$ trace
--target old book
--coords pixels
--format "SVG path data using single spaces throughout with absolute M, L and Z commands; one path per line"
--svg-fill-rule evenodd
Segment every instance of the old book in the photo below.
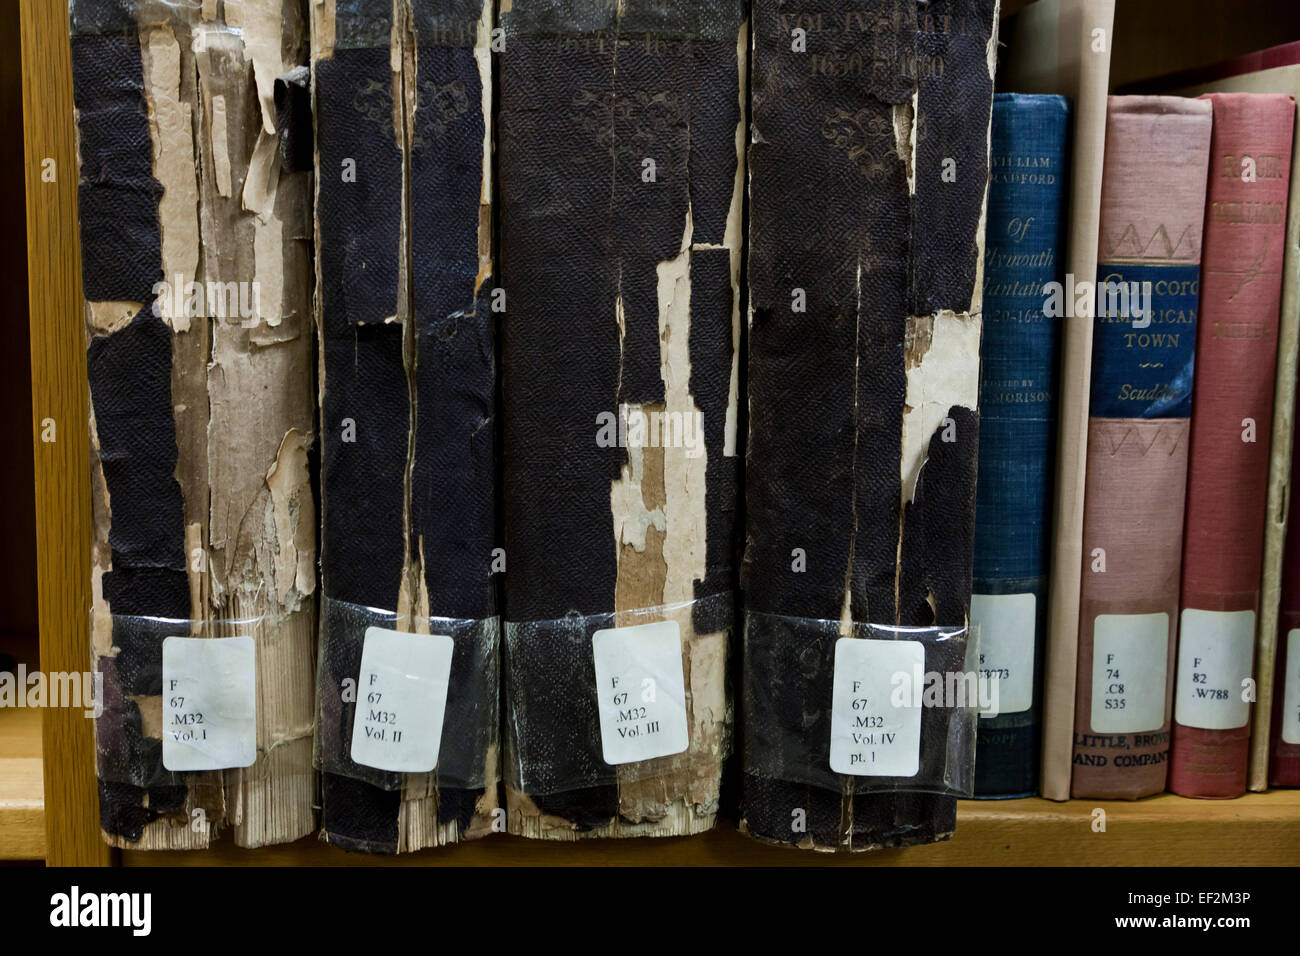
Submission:
M 1255 657 L 1257 702 L 1252 718 L 1248 785 L 1251 790 L 1263 790 L 1267 787 L 1275 671 L 1280 630 L 1279 609 L 1292 475 L 1291 469 L 1297 375 L 1297 355 L 1300 350 L 1300 151 L 1292 150 L 1285 250 L 1283 261 L 1281 317 L 1277 337 L 1277 359 L 1273 405 L 1263 563 Z M 1291 44 L 1274 50 L 1286 62 L 1252 73 L 1233 75 L 1178 92 L 1197 94 L 1211 92 L 1243 92 L 1285 94 L 1300 99 L 1300 67 L 1295 56 L 1300 50 Z
M 911 789 L 905 777 L 891 793 L 867 793 L 871 778 L 834 774 L 826 787 L 807 782 L 830 768 L 831 694 L 836 638 L 857 636 L 856 625 L 965 627 L 969 619 L 974 512 L 985 202 L 997 4 L 972 0 L 923 4 L 890 0 L 868 3 L 822 2 L 790 10 L 774 0 L 754 4 L 753 115 L 750 154 L 750 247 L 749 444 L 747 453 L 744 831 L 762 840 L 824 850 L 861 850 L 945 840 L 955 827 L 955 798 Z M 943 759 L 947 739 L 936 712 L 925 710 L 915 753 L 919 766 Z M 926 670 L 949 672 L 962 667 L 964 640 L 926 649 Z
M 1004 25 L 1007 48 L 1000 60 L 997 80 L 999 91 L 1066 95 L 1074 106 L 1065 270 L 1067 284 L 1092 281 L 1096 274 L 1101 185 L 1115 0 L 1036 0 Z M 1084 565 L 1083 526 L 1093 328 L 1092 309 L 1071 313 L 1062 332 L 1055 480 L 1049 568 L 1047 638 L 1044 660 L 1040 793 L 1051 800 L 1067 800 L 1070 792 L 1080 611 L 1080 572 Z
M 491 568 L 495 540 L 494 453 L 495 364 L 490 313 L 492 258 L 490 37 L 495 10 L 484 0 L 327 2 L 312 5 L 312 59 L 316 130 L 317 317 L 321 339 L 322 503 L 321 751 L 323 768 L 323 839 L 349 850 L 391 854 L 455 842 L 489 832 L 497 802 L 496 735 L 479 733 L 496 715 L 495 594 Z M 387 772 L 352 760 L 355 710 L 372 703 L 360 692 L 349 700 L 346 685 L 357 680 L 369 626 L 393 629 L 405 636 L 436 634 L 453 639 L 436 769 L 432 772 Z M 408 737 L 431 733 L 429 724 L 403 727 Z
M 729 719 L 724 668 L 733 615 L 738 447 L 741 224 L 747 31 L 743 3 L 629 0 L 610 3 L 515 0 L 501 15 L 505 52 L 500 57 L 501 268 L 507 304 L 502 323 L 504 470 L 506 723 L 511 731 L 506 775 L 510 832 L 544 839 L 696 833 L 715 822 Z M 600 717 L 618 696 L 605 682 L 597 693 L 596 635 L 643 623 L 668 636 L 661 664 L 675 672 L 680 737 L 668 749 L 658 727 L 634 724 L 651 757 L 610 750 L 619 732 Z
M 1222 92 L 1206 96 L 1214 110 L 1204 232 L 1193 398 L 1178 651 L 1169 790 L 1188 797 L 1234 797 L 1246 791 L 1256 625 L 1262 558 L 1277 339 L 1295 103 L 1290 96 Z
M 979 633 L 980 670 L 998 680 L 998 714 L 979 718 L 976 761 L 975 796 L 1026 796 L 1037 792 L 1040 694 L 1047 605 L 1046 585 L 1053 475 L 1052 436 L 1056 414 L 1061 320 L 1042 313 L 1048 285 L 1063 277 L 1069 102 L 1062 96 L 997 93 L 993 102 L 988 224 L 986 241 L 979 458 L 971 618 Z
M 1108 108 L 1089 430 L 1073 780 L 1070 791 L 1074 797 L 1137 798 L 1165 789 L 1177 624 L 1201 246 L 1211 123 L 1209 102 L 1175 97 L 1111 97 Z
M 93 648 L 105 681 L 105 712 L 99 723 L 101 819 L 105 836 L 114 845 L 144 848 L 201 848 L 225 826 L 244 847 L 294 840 L 315 829 L 311 730 L 314 663 L 315 515 L 307 460 L 313 434 L 308 173 L 282 167 L 275 80 L 306 62 L 306 24 L 296 3 L 225 4 L 220 16 L 206 7 L 79 0 L 71 8 L 72 56 L 81 163 L 79 190 L 90 383 L 95 520 Z M 182 739 L 181 696 L 164 694 L 164 640 L 187 637 L 252 639 L 255 762 L 248 765 L 212 748 L 208 769 L 168 770 L 165 738 Z M 203 734 L 227 730 L 209 719 Z

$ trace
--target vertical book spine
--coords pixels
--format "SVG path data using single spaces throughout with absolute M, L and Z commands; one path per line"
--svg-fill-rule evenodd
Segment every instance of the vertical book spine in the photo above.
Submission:
M 305 171 L 282 167 L 274 84 L 306 61 L 306 27 L 297 5 L 268 2 L 243 12 L 180 6 L 153 9 L 145 3 L 79 0 L 71 8 L 73 78 L 81 143 L 80 205 L 92 420 L 95 521 L 93 643 L 111 705 L 100 722 L 101 818 L 108 841 L 145 849 L 198 849 L 228 825 L 237 844 L 251 847 L 297 839 L 314 827 L 311 723 L 315 526 L 308 457 L 314 429 L 311 394 L 310 275 Z M 249 767 L 172 773 L 163 766 L 161 642 L 169 636 L 222 636 L 236 619 L 239 635 L 255 639 L 257 761 Z
M 488 300 L 492 289 L 489 38 L 495 10 L 490 0 L 449 0 L 434 5 L 410 0 L 341 0 L 312 6 L 312 54 L 317 163 L 316 226 L 322 449 L 322 579 L 329 601 L 395 613 L 399 631 L 428 634 L 431 617 L 481 621 L 497 613 L 490 558 L 495 540 L 494 457 L 495 360 Z M 496 754 L 485 757 L 484 788 L 447 785 L 436 772 L 392 776 L 383 787 L 343 773 L 323 772 L 322 827 L 325 840 L 349 850 L 390 854 L 452 843 L 487 833 L 496 804 Z M 322 616 L 322 713 L 344 732 L 324 737 L 332 766 L 348 766 L 354 702 L 339 693 L 360 672 L 362 640 L 349 614 Z M 466 638 L 456 636 L 450 668 L 450 687 L 469 688 L 475 659 Z M 446 773 L 454 729 L 448 720 L 438 769 Z M 478 776 L 458 763 L 461 779 Z
M 510 565 L 505 582 L 509 832 L 542 839 L 683 835 L 711 828 L 718 808 L 727 706 L 724 670 L 735 586 L 739 305 L 747 28 L 740 0 L 699 4 L 689 0 L 605 3 L 517 0 L 502 10 L 505 52 L 500 58 L 501 275 L 510 302 L 502 323 L 504 522 Z M 689 740 L 684 752 L 611 764 L 601 741 L 593 643 L 597 631 L 648 617 L 677 624 L 690 694 L 685 703 Z M 674 420 L 684 425 L 674 436 L 663 425 Z
M 1260 584 L 1279 312 L 1295 104 L 1289 96 L 1218 92 L 1205 97 L 1214 109 L 1205 223 L 1187 498 L 1178 649 L 1169 786 L 1173 792 L 1192 797 L 1233 797 L 1245 793 L 1250 731 L 1250 692 Z
M 1104 165 L 1084 522 L 1084 555 L 1072 788 L 1073 797 L 1136 798 L 1164 790 L 1166 780 L 1186 482 L 1201 243 L 1211 119 L 1208 102 L 1172 97 L 1112 97 L 1109 101 Z
M 968 623 L 974 519 L 982 259 L 997 4 L 973 0 L 919 4 L 905 0 L 812 3 L 793 11 L 775 0 L 754 4 L 754 89 L 751 145 L 749 430 L 746 531 L 747 693 L 759 693 L 778 721 L 801 728 L 798 752 L 765 743 L 767 728 L 746 724 L 743 828 L 758 839 L 824 850 L 858 850 L 945 840 L 955 828 L 955 798 L 922 792 L 868 792 L 865 778 L 840 774 L 822 785 L 810 784 L 799 763 L 829 768 L 831 725 L 827 689 L 834 671 L 834 642 L 821 639 L 826 621 L 847 637 L 858 623 L 928 627 Z M 932 738 L 919 747 L 922 761 L 945 744 Z
M 397 608 L 405 544 L 404 481 L 408 428 L 408 399 L 403 357 L 403 325 L 384 318 L 399 316 L 398 274 L 402 194 L 402 151 L 399 124 L 394 124 L 394 78 L 390 63 L 392 3 L 368 0 L 338 10 L 332 5 L 312 5 L 312 60 L 317 169 L 315 215 L 317 285 L 316 304 L 320 352 L 322 547 L 322 591 L 326 599 L 382 609 Z M 397 818 L 402 796 L 338 774 L 322 773 L 322 838 L 347 850 L 397 852 Z M 348 640 L 327 616 L 322 616 L 320 639 L 325 664 L 320 673 L 322 696 L 358 673 L 359 660 L 334 663 L 325 651 L 331 643 Z
M 159 666 L 162 635 L 132 623 L 132 617 L 191 618 L 192 606 L 186 559 L 186 502 L 176 476 L 179 453 L 173 406 L 173 336 L 162 316 L 149 309 L 155 283 L 164 279 L 159 205 L 165 188 L 155 175 L 141 37 L 129 11 L 102 25 L 82 22 L 95 6 L 73 4 L 71 54 L 80 164 L 78 190 L 86 328 L 95 541 L 92 556 L 92 647 L 96 671 L 103 676 L 106 691 L 120 694 L 96 724 L 101 829 L 108 843 L 147 846 L 155 833 L 169 829 L 168 819 L 198 807 L 220 818 L 220 803 L 208 788 L 199 800 L 190 790 L 199 774 L 161 774 L 161 735 L 147 731 L 144 714 L 155 704 L 161 710 L 162 676 Z M 188 845 L 206 847 L 210 830 L 205 825 Z M 117 779 L 105 771 L 106 760 L 124 771 Z
M 1000 94 L 994 97 L 985 265 L 983 367 L 980 397 L 980 446 L 971 619 L 978 630 L 981 671 L 998 680 L 998 714 L 979 719 L 974 793 L 980 796 L 1024 796 L 1036 789 L 1039 733 L 1039 693 L 1046 614 L 1047 528 L 1050 524 L 1052 439 L 1056 413 L 1057 361 L 1062 319 L 1044 316 L 1045 288 L 1060 277 L 1066 189 L 1065 163 L 1070 114 L 1068 101 L 1061 96 Z

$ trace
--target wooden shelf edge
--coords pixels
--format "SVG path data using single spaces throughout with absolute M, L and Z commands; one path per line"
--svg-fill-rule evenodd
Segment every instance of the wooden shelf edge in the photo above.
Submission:
M 91 516 L 86 356 L 77 219 L 77 172 L 67 3 L 20 0 L 24 158 L 32 383 L 32 436 L 34 453 L 40 665 L 47 672 L 84 672 L 89 664 Z M 54 865 L 108 865 L 113 858 L 98 836 L 99 824 L 93 726 L 79 711 L 52 707 L 43 717 L 45 858 Z M 42 422 L 55 423 L 57 441 L 42 441 Z
M 0 860 L 44 860 L 46 850 L 42 746 L 42 713 L 39 709 L 16 708 L 0 708 Z
M 0 758 L 0 860 L 43 860 L 45 856 L 45 823 L 42 762 L 40 758 Z
M 686 838 L 546 843 L 498 834 L 464 845 L 393 857 L 376 857 L 346 853 L 312 838 L 281 846 L 246 851 L 223 840 L 204 852 L 123 851 L 123 865 L 306 866 L 564 866 L 568 865 L 677 866 L 740 865 L 771 866 L 840 865 L 919 866 L 1011 866 L 1152 865 L 1188 866 L 1293 865 L 1300 857 L 1300 790 L 1282 790 L 1250 794 L 1231 801 L 1201 801 L 1166 794 L 1136 802 L 1076 800 L 1061 804 L 1038 798 L 1003 801 L 963 801 L 959 807 L 957 832 L 952 840 L 937 845 L 853 854 L 824 854 L 763 845 L 739 833 L 729 820 L 707 834 Z M 1096 809 L 1105 810 L 1105 832 L 1093 830 Z

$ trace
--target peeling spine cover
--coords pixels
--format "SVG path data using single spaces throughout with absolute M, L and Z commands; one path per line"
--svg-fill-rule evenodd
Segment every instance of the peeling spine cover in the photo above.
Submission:
M 689 0 L 615 0 L 605 3 L 517 0 L 502 10 L 505 51 L 500 57 L 502 272 L 510 303 L 503 322 L 504 514 L 509 565 L 505 589 L 507 621 L 535 622 L 634 610 L 728 594 L 734 590 L 739 395 L 740 273 L 746 28 L 739 0 L 702 4 Z M 542 652 L 541 672 L 522 673 L 507 659 L 508 686 L 548 729 L 529 793 L 508 790 L 510 831 L 552 840 L 600 836 L 677 835 L 709 828 L 716 816 L 727 710 L 723 669 L 731 615 L 709 614 L 717 601 L 679 613 L 692 733 L 689 751 L 659 767 L 604 765 L 599 746 L 590 634 L 564 651 Z M 642 447 L 621 447 L 599 441 L 601 416 L 676 415 L 693 437 L 689 447 L 648 438 Z
M 306 455 L 313 433 L 306 174 L 280 174 L 272 85 L 277 77 L 306 61 L 305 24 L 295 3 L 225 4 L 224 14 L 142 0 L 76 0 L 70 11 L 74 89 L 80 149 L 79 197 L 90 381 L 94 520 L 92 639 L 97 668 L 105 674 L 106 712 L 99 722 L 101 825 L 110 844 L 143 848 L 201 848 L 226 825 L 243 847 L 295 840 L 314 828 L 311 758 L 315 520 Z M 161 767 L 161 640 L 177 629 L 128 619 L 141 616 L 192 620 L 193 633 L 222 633 L 216 622 L 257 617 L 261 622 L 241 629 L 256 639 L 258 675 L 258 761 L 249 769 L 171 775 Z
M 983 243 L 997 4 L 988 0 L 809 2 L 793 10 L 775 0 L 754 3 L 753 121 L 750 154 L 750 297 L 748 503 L 744 582 L 748 610 L 792 617 L 871 623 L 917 625 L 968 624 L 974 515 Z M 945 839 L 955 827 L 955 799 L 922 793 L 855 794 L 855 777 L 844 777 L 840 793 L 746 773 L 742 827 L 759 839 L 825 850 L 899 846 Z M 824 717 L 807 728 L 808 746 L 828 753 L 832 644 L 819 656 L 779 647 L 764 667 L 781 675 L 781 706 Z M 774 645 L 760 633 L 763 618 L 750 620 L 749 644 Z M 926 664 L 941 669 L 960 669 L 962 656 Z M 922 746 L 944 746 L 922 724 Z M 937 440 L 949 422 L 953 441 Z
M 402 630 L 428 630 L 430 616 L 481 620 L 497 614 L 490 566 L 495 533 L 493 436 L 495 369 L 490 319 L 492 248 L 489 47 L 494 5 L 482 0 L 329 0 L 312 4 L 312 57 L 317 169 L 316 222 L 322 425 L 323 589 L 331 600 L 399 612 Z M 411 775 L 388 790 L 328 772 L 323 779 L 323 830 L 326 841 L 358 852 L 395 853 L 451 843 L 488 832 L 496 805 L 496 753 L 487 754 L 486 790 L 439 788 L 435 775 Z M 356 677 L 361 647 L 359 635 L 337 633 L 325 619 L 320 640 L 356 650 L 338 657 L 333 683 Z M 458 640 L 450 677 L 453 688 L 471 662 L 470 646 Z

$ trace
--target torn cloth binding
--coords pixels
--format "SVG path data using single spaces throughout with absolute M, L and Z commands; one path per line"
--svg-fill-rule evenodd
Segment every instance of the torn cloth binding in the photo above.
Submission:
M 70 9 L 72 67 L 80 152 L 79 202 L 89 384 L 94 519 L 92 637 L 94 663 L 115 695 L 96 727 L 102 768 L 107 755 L 129 754 L 127 773 L 101 774 L 100 805 L 104 838 L 114 846 L 147 849 L 202 849 L 224 828 L 241 847 L 292 841 L 314 830 L 315 783 L 311 765 L 316 521 L 307 456 L 313 437 L 308 175 L 281 170 L 273 89 L 277 78 L 306 63 L 307 26 L 296 3 L 268 2 L 206 14 L 199 4 L 119 0 L 75 0 Z M 171 773 L 162 768 L 162 641 L 182 637 L 253 637 L 257 678 L 256 760 L 252 767 Z M 222 622 L 254 621 L 236 635 Z
M 408 631 L 435 617 L 482 620 L 497 614 L 491 567 L 495 530 L 493 441 L 495 370 L 489 303 L 492 269 L 490 52 L 493 4 L 482 0 L 452 0 L 435 4 L 405 0 L 340 0 L 311 6 L 317 178 L 316 219 L 322 422 L 323 590 L 332 601 L 395 612 Z M 409 774 L 405 786 L 391 790 L 335 773 L 323 773 L 322 839 L 349 850 L 392 854 L 452 843 L 489 832 L 497 804 L 497 754 L 494 746 L 486 753 L 482 787 L 442 785 L 437 774 Z M 464 683 L 475 659 L 469 644 L 458 641 L 450 681 Z M 322 622 L 322 646 L 347 646 L 354 636 L 327 631 L 346 615 Z M 338 693 L 356 661 L 343 654 L 329 680 Z

